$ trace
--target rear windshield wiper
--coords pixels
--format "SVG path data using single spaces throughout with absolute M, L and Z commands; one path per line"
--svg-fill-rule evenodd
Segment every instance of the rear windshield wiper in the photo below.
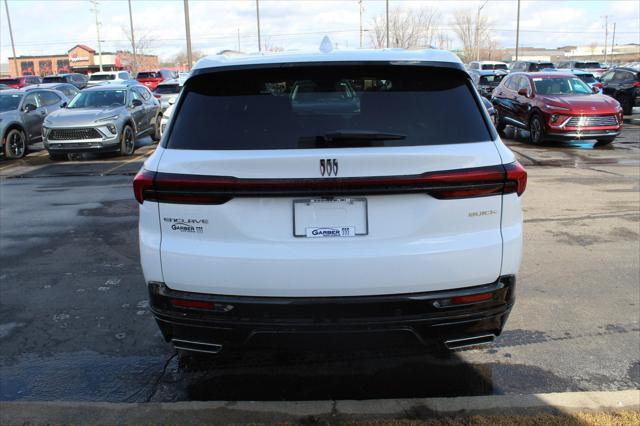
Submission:
M 401 140 L 406 139 L 406 135 L 403 134 L 373 131 L 363 130 L 337 130 L 339 131 L 329 132 L 317 138 L 319 139 L 329 141 L 354 140 L 372 141 L 379 140 L 377 141 L 390 140 Z

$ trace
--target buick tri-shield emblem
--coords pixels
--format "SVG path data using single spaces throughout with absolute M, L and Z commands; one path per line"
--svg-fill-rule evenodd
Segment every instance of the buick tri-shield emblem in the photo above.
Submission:
M 338 172 L 338 163 L 337 159 L 320 159 L 320 172 L 322 176 L 337 176 Z

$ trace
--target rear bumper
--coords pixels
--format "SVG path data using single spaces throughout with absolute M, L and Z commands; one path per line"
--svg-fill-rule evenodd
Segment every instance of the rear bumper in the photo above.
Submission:
M 451 347 L 463 346 L 468 338 L 481 337 L 488 341 L 501 333 L 515 300 L 515 276 L 505 276 L 490 284 L 446 291 L 380 296 L 328 297 L 313 298 L 241 297 L 209 295 L 171 290 L 163 283 L 149 283 L 149 290 L 151 310 L 165 338 L 179 348 L 196 351 L 211 352 L 241 347 L 290 347 L 325 348 L 366 347 L 439 344 L 449 342 Z M 458 305 L 446 305 L 457 297 L 477 295 L 491 293 L 490 299 Z M 181 307 L 185 301 L 199 308 Z

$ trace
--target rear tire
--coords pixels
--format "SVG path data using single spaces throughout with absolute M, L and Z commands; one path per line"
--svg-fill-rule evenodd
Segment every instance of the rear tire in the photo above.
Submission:
M 68 159 L 68 158 L 67 154 L 51 153 L 50 151 L 48 154 L 50 160 L 55 161 L 63 161 Z
M 538 144 L 544 141 L 545 136 L 544 133 L 544 127 L 542 119 L 539 114 L 534 114 L 531 118 L 529 124 L 530 142 L 533 144 Z
M 5 158 L 10 159 L 19 159 L 25 156 L 27 152 L 27 144 L 26 135 L 21 129 L 14 128 L 9 131 L 5 136 L 4 145 L 4 152 Z
M 162 116 L 158 115 L 156 118 L 154 126 L 154 130 L 152 135 L 152 139 L 154 142 L 158 142 L 161 138 L 161 124 Z
M 617 99 L 621 105 L 624 115 L 630 115 L 632 114 L 633 104 L 631 98 L 628 96 L 622 96 Z
M 124 156 L 132 156 L 134 152 L 135 148 L 135 135 L 133 129 L 130 125 L 125 125 L 122 131 L 121 137 L 120 148 L 120 154 Z
M 502 135 L 504 134 L 504 131 L 506 127 L 506 124 L 504 120 L 499 113 L 498 108 L 495 108 L 495 116 L 494 114 L 495 127 L 499 134 Z

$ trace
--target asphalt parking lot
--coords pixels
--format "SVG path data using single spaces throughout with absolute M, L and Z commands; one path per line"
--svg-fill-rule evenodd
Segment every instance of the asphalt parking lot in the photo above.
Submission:
M 147 309 L 147 297 L 137 253 L 137 205 L 132 195 L 131 179 L 154 148 L 150 140 L 140 140 L 134 157 L 85 157 L 75 161 L 51 163 L 43 150 L 16 162 L 0 161 L 0 400 L 65 400 L 129 402 L 195 400 L 325 400 L 446 396 L 635 389 L 640 385 L 640 127 L 637 114 L 628 118 L 623 134 L 609 147 L 594 147 L 593 141 L 532 146 L 524 140 L 526 135 L 507 130 L 506 141 L 529 171 L 529 185 L 524 197 L 525 227 L 524 259 L 518 283 L 517 303 L 502 337 L 493 346 L 456 352 L 448 356 L 419 349 L 398 348 L 385 351 L 343 352 L 339 349 L 318 353 L 250 352 L 219 363 L 203 361 L 195 363 L 180 357 L 161 337 Z

